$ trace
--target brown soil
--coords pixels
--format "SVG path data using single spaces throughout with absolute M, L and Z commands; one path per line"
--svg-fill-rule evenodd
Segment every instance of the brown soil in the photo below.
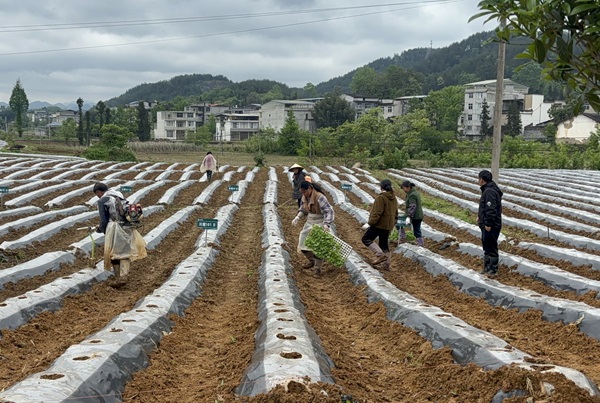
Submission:
M 508 402 L 588 402 L 597 401 L 560 376 L 544 375 L 511 367 L 486 372 L 473 365 L 456 365 L 448 348 L 437 349 L 412 330 L 387 319 L 384 305 L 369 302 L 363 288 L 353 285 L 346 271 L 326 265 L 323 275 L 318 277 L 300 268 L 305 259 L 295 252 L 299 228 L 290 224 L 296 213 L 295 203 L 289 201 L 289 182 L 279 167 L 279 211 L 294 270 L 293 275 L 305 308 L 304 315 L 315 330 L 325 351 L 334 363 L 331 384 L 307 384 L 306 388 L 275 389 L 267 394 L 251 398 L 236 396 L 234 392 L 250 362 L 254 349 L 254 335 L 258 326 L 257 305 L 258 271 L 262 257 L 261 237 L 263 228 L 262 209 L 267 169 L 261 170 L 250 185 L 231 226 L 218 247 L 219 253 L 199 296 L 181 317 L 173 316 L 174 327 L 151 355 L 149 367 L 135 374 L 126 387 L 121 400 L 135 402 L 441 402 L 489 402 L 499 390 L 528 389 L 526 396 L 504 400 Z M 131 309 L 139 299 L 150 293 L 166 279 L 177 264 L 191 254 L 201 232 L 195 225 L 196 219 L 213 217 L 219 208 L 227 204 L 230 193 L 225 182 L 217 190 L 210 201 L 172 233 L 146 259 L 133 263 L 128 282 L 111 280 L 95 285 L 85 294 L 66 298 L 61 311 L 42 314 L 16 330 L 3 332 L 0 341 L 0 390 L 47 367 L 71 345 L 106 326 L 114 316 Z M 567 366 L 582 371 L 596 383 L 600 383 L 600 342 L 581 334 L 576 327 L 543 321 L 539 312 L 519 312 L 491 306 L 484 301 L 461 293 L 443 276 L 432 277 L 419 264 L 395 254 L 392 269 L 383 275 L 398 288 L 411 294 L 505 340 L 512 345 L 546 362 Z M 591 295 L 577 296 L 572 293 L 558 292 L 502 267 L 499 281 L 544 293 L 600 306 Z M 0 300 L 13 296 L 85 267 L 86 259 L 79 259 L 72 265 L 66 265 L 57 272 L 9 285 L 0 294 Z M 367 259 L 371 253 L 360 241 L 362 234 L 358 221 L 335 207 L 338 234 Z M 147 217 L 143 234 L 179 209 L 191 204 L 208 184 L 198 182 L 183 191 L 165 211 Z M 67 230 L 36 246 L 34 251 L 20 250 L 20 259 L 28 259 L 45 251 L 60 250 L 83 237 L 81 232 Z M 429 242 L 428 248 L 469 268 L 477 269 L 480 260 L 460 254 L 453 248 L 440 249 L 439 245 Z M 478 239 L 431 220 L 426 221 L 435 228 L 453 234 L 462 242 L 478 243 Z M 164 191 L 177 183 L 169 183 L 141 200 L 144 205 L 155 204 Z M 541 394 L 541 380 L 554 384 L 556 390 L 551 397 Z M 573 267 L 566 262 L 560 267 L 593 278 L 589 269 Z M 348 193 L 351 202 L 364 208 L 361 201 Z M 545 262 L 535 254 L 520 252 L 531 259 Z M 246 172 L 233 175 L 232 183 L 244 178 Z M 68 201 L 74 205 L 82 203 L 81 198 Z

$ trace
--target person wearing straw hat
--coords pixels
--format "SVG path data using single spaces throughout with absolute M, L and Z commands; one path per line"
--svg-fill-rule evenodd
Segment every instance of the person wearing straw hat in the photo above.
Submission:
M 392 183 L 389 179 L 385 179 L 380 182 L 381 193 L 377 197 L 371 207 L 370 213 L 368 221 L 363 227 L 366 231 L 361 240 L 363 244 L 369 248 L 375 255 L 375 260 L 371 261 L 373 266 L 380 265 L 379 267 L 385 270 L 389 270 L 391 263 L 391 254 L 388 241 L 391 230 L 393 230 L 398 218 L 398 202 L 392 187 Z M 373 241 L 378 237 L 378 245 Z
M 297 200 L 298 207 L 301 207 L 302 195 L 300 191 L 300 183 L 305 180 L 305 174 L 303 171 L 304 167 L 296 163 L 289 168 L 289 172 L 293 172 L 292 182 L 293 186 L 293 190 L 292 195 L 293 199 Z
M 293 220 L 292 225 L 297 226 L 301 218 L 307 216 L 307 219 L 301 232 L 299 238 L 297 250 L 307 256 L 308 262 L 301 268 L 306 269 L 315 268 L 315 275 L 320 276 L 323 263 L 323 259 L 315 255 L 313 251 L 305 245 L 305 241 L 314 225 L 321 225 L 325 231 L 332 232 L 333 223 L 335 216 L 333 208 L 318 185 L 303 180 L 300 184 L 300 190 L 303 196 L 301 205 L 296 216 Z

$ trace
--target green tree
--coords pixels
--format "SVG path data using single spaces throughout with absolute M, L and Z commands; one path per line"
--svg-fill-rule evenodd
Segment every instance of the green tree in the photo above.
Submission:
M 352 77 L 350 84 L 350 89 L 354 94 L 358 94 L 372 96 L 377 96 L 379 87 L 379 76 L 373 67 L 364 66 L 356 70 L 356 71 Z
M 434 128 L 441 131 L 452 131 L 456 133 L 459 119 L 462 112 L 464 100 L 464 87 L 460 86 L 450 86 L 437 91 L 431 91 L 425 100 L 425 109 L 430 121 Z
M 547 77 L 544 76 L 543 68 L 539 64 L 532 62 L 514 68 L 511 80 L 529 87 L 529 93 L 534 94 L 543 94 L 545 101 L 554 101 L 563 97 L 564 85 L 556 81 L 551 80 Z
M 398 66 L 392 65 L 387 68 L 383 75 L 378 78 L 380 91 L 373 93 L 383 98 L 393 98 L 407 96 L 421 95 L 423 91 L 424 76 L 421 74 L 408 69 L 404 69 Z
M 85 112 L 86 128 L 86 144 L 89 148 L 90 145 L 91 129 L 91 114 L 89 110 Z
M 68 144 L 70 140 L 76 136 L 77 132 L 77 124 L 74 119 L 68 117 L 57 130 L 57 136 L 62 139 L 64 139 L 65 143 Z
M 292 110 L 289 110 L 285 123 L 279 134 L 279 148 L 281 153 L 285 155 L 297 155 L 298 150 L 301 145 L 301 130 L 299 125 L 294 115 Z
M 213 140 L 213 137 L 216 131 L 216 120 L 214 115 L 209 115 L 208 120 L 204 125 L 197 127 L 195 131 L 191 131 L 187 133 L 186 138 L 186 142 L 190 142 L 200 146 L 204 146 Z
M 598 36 L 600 29 L 600 2 L 592 0 L 483 0 L 477 5 L 482 11 L 469 20 L 485 17 L 489 20 L 506 21 L 505 25 L 496 30 L 496 35 L 500 40 L 508 42 L 511 37 L 527 37 L 533 41 L 520 56 L 534 61 L 544 66 L 544 71 L 551 79 L 566 83 L 569 88 L 578 90 L 596 111 L 600 111 L 600 64 L 597 59 L 600 52 L 600 43 Z M 580 100 L 575 110 L 580 110 L 584 100 Z
M 99 129 L 101 130 L 103 126 L 105 121 L 104 120 L 106 108 L 106 106 L 103 101 L 99 101 L 96 106 L 96 107 L 98 114 L 99 122 L 98 120 L 99 125 Z
M 522 131 L 522 125 L 518 103 L 515 101 L 510 101 L 507 117 L 507 123 L 505 127 L 505 134 L 509 136 L 514 137 L 521 135 Z
M 79 97 L 76 102 L 78 106 L 78 115 L 79 117 L 77 131 L 77 137 L 79 142 L 79 146 L 84 144 L 84 138 L 83 119 L 83 115 L 82 108 L 84 103 L 83 98 Z
M 482 112 L 480 117 L 481 119 L 481 124 L 480 135 L 487 137 L 491 137 L 493 133 L 493 128 L 490 124 L 491 118 L 489 110 L 489 106 L 486 100 L 484 98 L 482 105 Z
M 151 127 L 148 110 L 146 109 L 143 101 L 140 101 L 137 108 L 138 122 L 137 134 L 140 141 L 147 141 L 151 140 Z
M 26 94 L 21 84 L 20 79 L 18 79 L 12 91 L 11 96 L 9 101 L 9 105 L 12 111 L 14 111 L 16 118 L 15 117 L 17 132 L 18 130 L 19 137 L 22 137 L 24 121 L 27 111 L 29 107 L 29 102 Z
M 318 97 L 319 94 L 318 93 L 315 86 L 311 83 L 310 82 L 306 84 L 303 89 L 304 91 L 304 96 L 308 98 L 313 98 Z
M 89 159 L 109 161 L 136 161 L 135 154 L 127 147 L 127 141 L 134 135 L 126 129 L 112 124 L 102 126 L 99 142 L 86 149 L 83 153 L 85 157 Z
M 325 98 L 317 102 L 315 106 L 313 115 L 317 128 L 326 128 L 324 127 L 336 128 L 340 125 L 346 122 L 352 122 L 355 116 L 355 112 L 349 102 L 341 98 L 339 94 L 332 93 L 325 96 Z

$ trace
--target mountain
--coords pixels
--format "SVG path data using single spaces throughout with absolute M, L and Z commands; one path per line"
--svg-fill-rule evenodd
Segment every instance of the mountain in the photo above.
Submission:
M 417 48 L 408 50 L 390 57 L 381 58 L 367 64 L 379 73 L 383 73 L 389 66 L 396 66 L 406 69 L 410 69 L 425 75 L 425 81 L 423 92 L 425 94 L 432 90 L 437 90 L 447 86 L 464 84 L 470 82 L 492 79 L 496 79 L 496 67 L 498 48 L 498 43 L 488 41 L 494 36 L 492 31 L 474 34 L 466 39 L 442 48 Z M 513 39 L 506 49 L 506 78 L 510 78 L 514 68 L 527 62 L 523 59 L 516 59 L 516 55 L 522 52 L 529 41 L 525 39 Z M 316 85 L 317 91 L 321 94 L 333 91 L 336 86 L 344 92 L 350 92 L 350 83 L 354 74 L 359 69 L 355 69 L 342 76 L 334 78 Z

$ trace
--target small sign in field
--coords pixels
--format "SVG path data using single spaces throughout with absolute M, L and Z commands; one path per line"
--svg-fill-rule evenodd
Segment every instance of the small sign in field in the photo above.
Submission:
M 198 228 L 209 229 L 217 229 L 218 227 L 218 220 L 216 219 L 198 219 L 197 224 Z

